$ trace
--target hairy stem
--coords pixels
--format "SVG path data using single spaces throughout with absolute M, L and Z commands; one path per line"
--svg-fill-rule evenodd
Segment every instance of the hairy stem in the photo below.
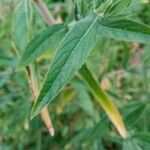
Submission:
M 26 68 L 28 72 L 29 80 L 30 90 L 31 88 L 32 94 L 32 99 L 33 101 L 36 100 L 37 96 L 38 97 L 41 85 L 39 77 L 38 70 L 35 65 L 35 64 L 30 65 L 32 66 L 26 67 Z M 41 111 L 40 115 L 43 121 L 51 135 L 52 136 L 54 136 L 54 130 L 51 120 L 48 110 L 48 108 L 46 107 Z
M 39 12 L 43 18 L 45 22 L 49 25 L 54 24 L 55 22 L 55 21 L 53 17 L 47 7 L 42 0 L 33 0 L 33 2 Z M 33 100 L 34 100 L 38 97 L 40 89 L 40 83 L 37 82 L 37 81 L 41 81 L 37 78 L 36 78 L 37 76 L 38 73 L 34 74 L 35 70 L 31 66 L 27 68 L 30 79 L 30 87 L 33 93 Z M 52 137 L 54 134 L 54 129 L 52 123 L 51 118 L 49 114 L 48 109 L 46 106 L 41 112 L 40 114 L 42 119 L 51 135 Z M 35 83 L 35 78 L 36 80 L 36 81 Z M 35 76 L 36 74 L 36 77 Z
M 45 22 L 49 25 L 54 24 L 55 21 L 53 17 L 49 11 L 47 7 L 43 1 L 41 0 L 33 0 L 33 2 L 39 12 L 43 18 Z

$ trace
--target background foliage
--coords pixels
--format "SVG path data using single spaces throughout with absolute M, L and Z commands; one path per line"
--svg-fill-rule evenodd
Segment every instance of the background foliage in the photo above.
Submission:
M 103 110 L 93 101 L 93 97 L 83 82 L 79 79 L 77 75 L 72 79 L 56 98 L 55 102 L 48 106 L 49 108 L 55 130 L 55 136 L 51 138 L 39 116 L 29 122 L 29 117 L 32 103 L 31 92 L 28 82 L 28 78 L 24 69 L 18 69 L 17 66 L 20 60 L 20 56 L 31 39 L 33 39 L 39 32 L 44 30 L 47 26 L 37 10 L 29 1 L 23 0 L 22 3 L 28 4 L 19 6 L 17 0 L 1 0 L 0 3 L 0 149 L 8 150 L 15 149 L 63 149 L 78 149 L 107 150 L 150 150 L 150 121 L 149 117 L 150 109 L 149 101 L 150 93 L 150 45 L 119 41 L 103 38 L 98 42 L 94 50 L 88 59 L 88 64 L 101 85 L 111 96 L 114 102 L 118 107 L 122 115 L 128 132 L 130 136 L 125 141 L 120 137 L 106 116 Z M 85 6 L 77 10 L 76 1 L 66 0 L 62 1 L 56 0 L 51 1 L 45 0 L 45 2 L 54 17 L 58 19 L 60 16 L 66 24 L 81 16 L 76 16 L 76 11 L 82 11 L 83 16 L 89 8 L 86 4 L 92 5 L 90 0 L 85 1 L 79 0 L 78 3 L 86 3 L 78 6 Z M 142 0 L 135 0 L 127 12 L 134 20 L 150 25 L 150 2 Z M 41 56 L 36 60 L 38 69 L 40 74 L 40 80 L 43 81 L 45 75 L 54 52 L 53 47 L 47 53 Z

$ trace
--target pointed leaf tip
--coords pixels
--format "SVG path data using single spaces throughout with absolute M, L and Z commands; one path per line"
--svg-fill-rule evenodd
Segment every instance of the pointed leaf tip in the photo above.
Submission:
M 113 103 L 111 99 L 103 89 L 101 89 L 101 88 L 93 76 L 90 71 L 87 67 L 86 65 L 83 65 L 79 71 L 81 75 L 89 87 L 89 88 L 91 92 L 95 98 L 95 99 L 100 105 L 104 110 L 109 118 L 116 128 L 121 136 L 124 138 L 127 138 L 127 133 L 121 116 L 119 112 Z
M 36 111 L 35 106 L 36 103 L 35 103 L 32 108 L 31 110 L 30 119 L 31 120 L 36 117 L 39 113 Z
M 97 16 L 94 14 L 90 14 L 89 16 L 79 21 L 74 25 L 70 28 L 69 32 L 66 35 L 61 42 L 59 46 L 56 54 L 52 61 L 51 67 L 48 72 L 44 83 L 37 100 L 33 108 L 36 112 L 32 111 L 33 116 L 39 113 L 45 105 L 52 101 L 60 91 L 73 76 L 75 73 L 81 66 L 84 62 L 87 57 L 93 49 L 96 43 L 97 37 L 97 26 L 100 24 L 97 24 Z M 85 46 L 85 42 L 87 43 Z

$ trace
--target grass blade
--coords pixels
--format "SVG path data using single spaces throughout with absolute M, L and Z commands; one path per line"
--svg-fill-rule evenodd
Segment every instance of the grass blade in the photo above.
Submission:
M 79 72 L 83 78 L 86 82 L 90 89 L 92 93 L 95 98 L 95 99 L 100 105 L 104 110 L 116 128 L 122 137 L 125 138 L 127 137 L 127 134 L 120 114 L 110 98 L 105 92 L 105 91 L 101 89 L 101 88 L 94 78 L 89 70 L 86 65 L 83 65 L 81 69 L 80 68 Z

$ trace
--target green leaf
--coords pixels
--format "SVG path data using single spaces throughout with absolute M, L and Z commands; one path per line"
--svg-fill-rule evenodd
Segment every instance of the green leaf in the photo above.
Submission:
M 64 26 L 65 25 L 59 24 L 61 25 L 53 25 L 49 27 L 44 31 L 42 32 L 38 35 L 30 42 L 25 50 L 22 55 L 20 62 L 20 66 L 25 66 L 29 64 L 39 56 L 49 50 L 52 50 L 57 48 L 59 42 L 61 41 L 65 34 L 67 30 Z
M 150 132 L 136 132 L 133 136 L 133 138 L 139 139 L 137 140 L 143 143 L 148 144 L 150 145 Z
M 99 23 L 99 34 L 102 36 L 109 38 L 118 39 L 116 40 L 132 41 L 144 43 L 150 43 L 150 27 L 140 23 L 131 21 L 131 20 L 122 19 L 116 20 L 118 19 L 110 19 L 100 18 Z
M 119 14 L 123 12 L 124 12 L 125 8 L 126 10 L 130 4 L 131 4 L 132 0 L 118 0 L 113 3 L 111 4 L 113 5 L 109 5 L 109 8 L 108 6 L 104 13 L 106 15 L 110 15 Z
M 96 12 L 101 13 L 103 14 L 106 10 L 108 7 L 112 5 L 113 0 L 108 0 L 104 1 L 100 1 L 99 3 L 99 6 L 96 11 Z
M 137 141 L 132 139 L 128 139 L 123 142 L 123 146 L 122 150 L 136 150 L 134 149 L 138 150 L 142 150 L 139 145 Z
M 97 18 L 95 14 L 91 14 L 84 19 L 76 23 L 70 30 L 65 37 L 61 43 L 55 56 L 52 62 L 51 68 L 49 70 L 47 74 L 46 79 L 39 96 L 37 100 L 32 109 L 31 115 L 31 119 L 32 118 L 38 114 L 41 110 L 47 103 L 52 101 L 53 99 L 60 91 L 68 81 L 72 78 L 75 73 L 81 66 L 84 62 L 86 58 L 95 46 L 97 37 Z
M 83 65 L 81 69 L 79 71 L 81 75 L 84 79 L 89 87 L 92 93 L 95 98 L 95 99 L 100 105 L 104 110 L 114 125 L 117 129 L 120 134 L 123 138 L 126 138 L 127 135 L 126 132 L 123 121 L 122 120 L 121 116 L 117 109 L 113 103 L 111 99 L 99 85 L 92 75 L 88 68 L 87 69 L 86 65 Z
M 4 56 L 0 56 L 0 66 L 2 67 L 6 67 L 4 68 L 9 67 L 13 67 L 17 64 L 17 60 L 16 59 Z
M 143 59 L 145 64 L 150 64 L 150 45 L 147 45 L 145 48 L 144 54 L 144 58 Z
M 126 124 L 127 125 L 130 127 L 131 127 L 137 123 L 137 122 L 141 117 L 142 116 L 144 111 L 145 111 L 146 105 L 142 103 L 138 103 L 140 102 L 133 104 L 129 103 L 126 107 L 125 105 L 123 109 L 124 109 L 123 113 L 125 114 L 124 117 L 124 121 Z
M 25 48 L 29 40 L 29 34 L 31 19 L 31 1 L 25 0 L 20 0 L 18 4 L 15 9 L 15 10 L 13 14 L 12 25 L 13 29 L 13 33 L 12 35 L 15 43 L 18 50 L 23 51 L 24 51 Z

